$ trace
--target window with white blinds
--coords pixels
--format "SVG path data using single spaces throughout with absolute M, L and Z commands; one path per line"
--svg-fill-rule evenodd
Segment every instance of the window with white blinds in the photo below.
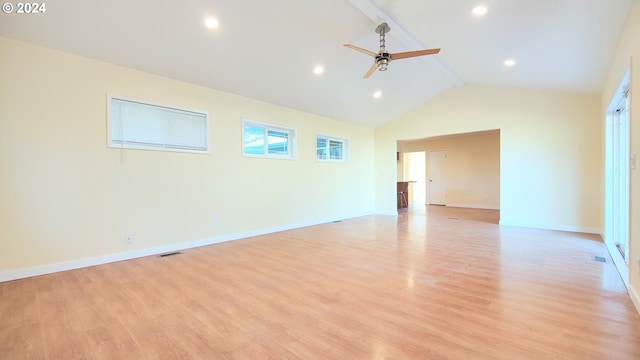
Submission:
M 205 112 L 149 103 L 144 101 L 112 96 L 108 96 L 108 147 L 204 153 L 209 152 L 208 135 L 208 114 Z

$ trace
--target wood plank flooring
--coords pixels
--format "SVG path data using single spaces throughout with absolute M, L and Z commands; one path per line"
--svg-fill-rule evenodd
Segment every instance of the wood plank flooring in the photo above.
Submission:
M 0 359 L 435 359 L 564 359 L 640 359 L 640 316 L 633 306 L 602 242 L 593 235 L 498 226 L 498 211 L 429 207 L 426 211 L 404 212 L 397 216 L 369 216 L 193 249 L 165 258 L 149 257 L 4 283 L 0 283 Z M 592 256 L 606 257 L 608 263 L 593 262 Z

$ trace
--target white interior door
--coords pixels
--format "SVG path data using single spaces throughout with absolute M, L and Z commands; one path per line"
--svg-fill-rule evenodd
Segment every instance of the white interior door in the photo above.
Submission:
M 446 151 L 429 151 L 428 166 L 429 171 L 428 176 L 428 183 L 429 195 L 428 193 L 429 204 L 438 205 L 445 205 L 446 201 L 446 186 L 445 171 Z

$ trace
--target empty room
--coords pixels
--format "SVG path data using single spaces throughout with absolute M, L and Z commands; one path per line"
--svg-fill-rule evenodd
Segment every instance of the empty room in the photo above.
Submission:
M 0 17 L 0 359 L 591 359 L 640 359 L 640 177 L 635 164 L 640 142 L 640 0 L 492 1 L 385 0 L 271 1 L 97 1 L 61 0 L 49 2 L 3 2 Z

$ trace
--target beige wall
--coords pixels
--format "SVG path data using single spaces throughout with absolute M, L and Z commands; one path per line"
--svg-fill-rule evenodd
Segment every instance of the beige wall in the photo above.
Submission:
M 401 153 L 397 176 L 399 179 L 403 178 L 403 153 L 424 151 L 426 159 L 426 178 L 429 178 L 429 151 L 445 150 L 447 155 L 445 167 L 444 166 L 447 191 L 446 198 L 446 206 L 493 209 L 500 209 L 500 136 L 499 131 L 491 131 L 479 133 L 464 134 L 410 141 L 399 141 L 397 150 Z M 429 195 L 427 182 L 426 194 Z
M 376 129 L 375 133 L 376 211 L 390 214 L 396 203 L 392 192 L 396 179 L 396 141 L 496 129 L 500 129 L 500 194 L 501 224 L 601 233 L 602 229 L 602 187 L 603 141 L 600 129 L 601 108 L 598 94 L 481 86 L 467 86 L 452 89 L 427 102 L 418 108 Z
M 286 108 L 44 48 L 0 38 L 0 234 L 0 272 L 103 256 L 144 249 L 158 249 L 172 244 L 225 238 L 358 216 L 373 213 L 373 130 Z M 158 103 L 207 111 L 210 117 L 210 135 L 211 153 L 207 155 L 154 151 L 107 149 L 106 94 L 136 98 Z M 241 156 L 241 118 L 297 128 L 298 157 L 296 161 L 247 158 Z M 350 139 L 350 161 L 346 163 L 320 163 L 315 160 L 315 137 L 318 132 Z M 124 245 L 125 234 L 133 234 L 133 245 Z M 212 226 L 215 217 L 220 219 L 220 226 Z
M 631 154 L 640 155 L 640 28 L 640 0 L 633 0 L 626 23 L 613 59 L 601 98 L 602 103 L 601 126 L 604 130 L 606 117 L 604 112 L 610 103 L 619 84 L 627 70 L 631 70 L 630 120 L 631 132 Z M 636 160 L 637 165 L 636 169 L 631 171 L 631 187 L 630 191 L 631 203 L 631 215 L 629 261 L 630 294 L 640 312 L 640 172 L 640 160 Z

